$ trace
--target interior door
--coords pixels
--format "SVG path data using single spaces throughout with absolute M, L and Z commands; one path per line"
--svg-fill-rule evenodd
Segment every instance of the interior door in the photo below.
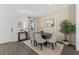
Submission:
M 12 24 L 12 20 L 9 18 L 4 17 L 0 17 L 0 43 L 3 43 L 12 41 L 13 36 L 12 38 L 13 29 L 12 26 L 13 26 Z

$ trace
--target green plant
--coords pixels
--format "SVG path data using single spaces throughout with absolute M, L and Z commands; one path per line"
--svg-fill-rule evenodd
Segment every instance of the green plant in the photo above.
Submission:
M 61 22 L 60 27 L 60 32 L 64 33 L 65 39 L 65 41 L 67 41 L 67 37 L 70 33 L 71 34 L 75 32 L 75 25 L 74 25 L 70 22 L 67 20 L 65 20 Z

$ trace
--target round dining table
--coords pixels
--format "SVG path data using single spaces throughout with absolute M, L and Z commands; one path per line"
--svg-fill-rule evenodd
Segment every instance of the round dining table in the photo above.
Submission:
M 50 39 L 52 34 L 48 33 L 41 33 L 42 38 L 48 40 L 46 39 Z
M 46 47 L 48 43 L 47 40 L 49 40 L 51 38 L 52 34 L 48 33 L 43 33 L 45 32 L 41 33 L 42 38 L 46 40 L 45 44 L 45 48 Z

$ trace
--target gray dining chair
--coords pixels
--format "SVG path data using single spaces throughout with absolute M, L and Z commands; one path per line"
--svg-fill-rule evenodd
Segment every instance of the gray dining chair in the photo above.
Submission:
M 54 31 L 49 39 L 47 39 L 47 42 L 51 44 L 52 44 L 52 49 L 54 49 L 54 47 L 58 45 L 56 44 L 57 38 L 57 33 Z
M 45 38 L 44 40 L 41 35 L 36 33 L 35 35 L 36 39 L 36 44 L 39 44 L 41 47 L 41 51 L 42 49 L 42 45 L 46 42 Z

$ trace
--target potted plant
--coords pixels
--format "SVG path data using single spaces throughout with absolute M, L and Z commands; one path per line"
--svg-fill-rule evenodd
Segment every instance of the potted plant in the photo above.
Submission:
M 64 33 L 65 39 L 62 41 L 67 42 L 68 42 L 67 36 L 70 34 L 74 33 L 75 31 L 75 25 L 74 25 L 70 22 L 67 20 L 65 20 L 61 22 L 60 27 L 60 32 Z

